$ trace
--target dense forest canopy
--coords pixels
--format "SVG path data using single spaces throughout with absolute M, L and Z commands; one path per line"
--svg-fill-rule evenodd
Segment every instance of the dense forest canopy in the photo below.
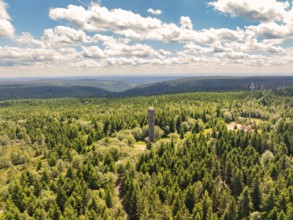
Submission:
M 71 98 L 42 100 L 34 99 L 4 101 L 0 102 L 0 219 L 210 219 L 293 219 L 293 171 L 292 167 L 293 141 L 293 99 L 288 89 L 279 89 L 275 91 L 267 90 L 256 90 L 253 97 L 252 120 L 248 120 L 250 91 L 239 92 L 207 93 L 207 92 L 125 98 Z M 147 108 L 154 105 L 156 112 L 156 121 L 155 134 L 157 139 L 156 143 L 147 143 L 143 140 L 147 137 Z

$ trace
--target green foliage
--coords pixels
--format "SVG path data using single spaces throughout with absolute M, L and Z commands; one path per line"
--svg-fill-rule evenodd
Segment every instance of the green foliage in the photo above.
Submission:
M 243 126 L 249 126 L 247 121 L 249 94 L 245 92 L 225 93 L 195 93 L 142 97 L 107 99 L 62 99 L 5 101 L 0 106 L 0 219 L 127 219 L 172 219 L 292 219 L 292 192 L 293 188 L 291 131 L 293 126 L 292 97 L 285 94 L 279 95 L 271 91 L 255 91 L 252 130 L 246 131 L 233 125 L 231 129 L 226 123 L 232 121 Z M 147 137 L 147 108 L 154 104 L 156 112 L 156 143 L 139 144 Z

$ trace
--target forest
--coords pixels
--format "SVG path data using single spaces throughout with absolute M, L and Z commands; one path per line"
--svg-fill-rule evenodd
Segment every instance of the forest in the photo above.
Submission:
M 198 92 L 164 95 L 132 97 L 95 98 L 24 99 L 0 101 L 0 219 L 52 219 L 56 220 L 67 219 L 128 219 L 132 220 L 149 219 L 166 219 L 182 220 L 186 219 L 223 220 L 248 219 L 289 220 L 293 219 L 293 106 L 292 89 L 264 90 L 259 89 L 254 92 L 251 119 L 249 120 L 250 91 L 226 92 Z M 154 105 L 156 121 L 155 131 L 156 143 L 145 142 L 148 133 L 147 108 Z
M 139 85 L 137 87 L 127 90 L 121 94 L 130 96 L 134 94 L 137 95 L 147 95 L 170 94 L 188 92 L 201 92 L 206 91 L 211 92 L 220 91 L 218 92 L 229 91 L 241 91 L 248 90 L 253 81 L 257 89 L 275 89 L 283 87 L 284 88 L 292 88 L 293 80 L 293 76 L 255 76 L 245 77 L 237 76 L 239 77 L 231 76 L 215 76 L 213 77 L 191 77 L 183 78 L 161 82 Z

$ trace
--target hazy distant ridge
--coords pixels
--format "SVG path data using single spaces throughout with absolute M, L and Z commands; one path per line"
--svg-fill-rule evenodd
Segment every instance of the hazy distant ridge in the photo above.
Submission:
M 204 91 L 232 91 L 249 90 L 250 85 L 253 81 L 257 89 L 274 89 L 280 87 L 293 87 L 293 76 L 267 76 L 263 77 L 193 77 L 177 79 L 170 77 L 144 77 L 124 78 L 122 77 L 117 79 L 113 78 L 101 79 L 96 78 L 94 79 L 83 78 L 77 79 L 68 79 L 64 78 L 58 79 L 13 81 L 0 82 L 0 100 L 27 98 L 51 98 L 74 97 L 80 98 L 89 97 L 106 97 L 152 95 L 176 93 Z
M 155 95 L 160 94 L 179 93 L 186 92 L 209 91 L 233 91 L 248 90 L 252 82 L 254 83 L 257 89 L 275 89 L 279 87 L 284 87 L 293 86 L 293 76 L 283 76 L 279 77 L 275 76 L 265 77 L 196 77 L 186 78 L 157 83 L 142 85 L 132 89 L 128 90 L 123 93 L 125 95 L 134 95 L 132 94 L 141 95 Z

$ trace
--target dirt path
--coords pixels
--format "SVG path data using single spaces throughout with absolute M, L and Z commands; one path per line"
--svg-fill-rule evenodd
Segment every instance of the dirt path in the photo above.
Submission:
M 234 130 L 236 124 L 238 130 L 239 129 L 241 128 L 241 124 L 237 124 L 236 122 L 232 122 L 226 125 L 228 130 Z
M 144 151 L 146 149 L 146 145 L 135 145 L 139 150 Z
M 121 182 L 121 180 L 117 174 L 115 177 L 116 185 L 114 189 L 114 191 L 118 199 L 118 201 L 116 202 L 120 203 L 121 207 L 123 207 L 123 200 L 121 194 L 122 187 Z M 138 143 L 134 145 L 134 149 L 133 147 L 132 149 L 135 154 L 140 155 L 142 151 L 144 151 L 146 150 L 146 146 L 147 145 Z M 122 162 L 123 161 L 124 163 L 124 158 L 121 162 L 121 160 L 116 161 L 116 165 Z M 128 219 L 128 215 L 126 211 L 125 214 L 125 219 Z
M 120 197 L 121 181 L 118 182 L 117 180 L 117 186 L 115 188 L 115 192 L 117 195 L 119 199 L 119 201 L 122 205 L 122 201 Z
M 117 177 L 119 176 L 116 176 L 117 180 L 116 178 L 116 186 L 114 190 L 116 195 L 117 195 L 118 199 L 118 201 L 120 204 L 122 208 L 124 208 L 123 205 L 123 203 L 121 195 L 121 186 L 122 188 L 121 184 L 121 180 Z M 128 219 L 128 214 L 125 210 L 125 219 Z

